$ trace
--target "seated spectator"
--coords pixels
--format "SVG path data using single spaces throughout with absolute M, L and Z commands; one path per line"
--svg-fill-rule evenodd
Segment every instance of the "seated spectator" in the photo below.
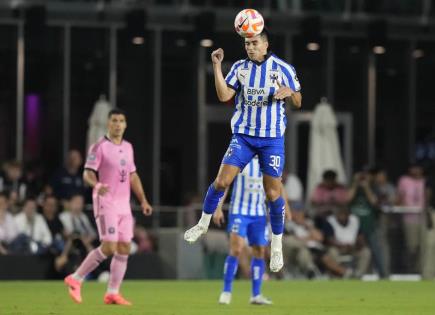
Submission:
M 286 222 L 285 229 L 288 234 L 283 237 L 283 253 L 288 266 L 295 266 L 309 278 L 313 278 L 316 274 L 318 269 L 315 263 L 316 258 L 316 253 L 320 251 L 323 247 L 322 243 L 323 239 L 323 236 L 321 232 L 315 228 L 313 222 L 306 218 L 304 208 L 301 203 L 291 203 L 292 216 L 292 220 Z
M 51 186 L 53 190 L 54 195 L 63 203 L 69 200 L 71 196 L 79 194 L 84 195 L 85 191 L 84 183 L 82 177 L 82 165 L 83 161 L 82 156 L 78 150 L 69 150 L 64 166 L 59 170 L 55 174 L 51 180 Z
M 358 217 L 352 215 L 346 207 L 341 207 L 336 210 L 335 214 L 328 217 L 327 220 L 329 227 L 325 231 L 325 235 L 327 243 L 330 247 L 328 250 L 328 254 L 338 263 L 344 263 L 347 258 L 350 258 L 350 263 L 355 263 L 353 277 L 360 278 L 367 272 L 370 262 L 370 252 L 365 245 L 364 238 L 360 230 L 360 223 Z
M 8 211 L 8 198 L 7 194 L 0 192 L 0 255 L 4 255 L 8 254 L 8 248 L 10 243 L 14 240 L 18 233 L 16 225 L 12 215 Z
M 0 175 L 0 192 L 7 192 L 9 195 L 9 209 L 12 214 L 16 214 L 21 210 L 20 205 L 25 199 L 27 195 L 27 187 L 22 177 L 23 173 L 22 166 L 20 162 L 16 161 L 8 161 L 3 165 L 3 169 Z
M 16 215 L 14 219 L 18 230 L 18 237 L 11 243 L 11 247 L 15 251 L 23 253 L 28 253 L 41 254 L 45 253 L 52 242 L 52 237 L 49 229 L 42 215 L 37 212 L 37 205 L 35 200 L 29 197 L 24 203 L 22 212 Z
M 293 221 L 287 221 L 285 228 L 287 233 L 283 238 L 283 252 L 288 266 L 296 266 L 310 279 L 319 274 L 318 265 L 322 268 L 336 276 L 345 277 L 349 276 L 350 272 L 344 267 L 340 265 L 326 253 L 323 243 L 324 237 L 321 231 L 316 228 L 311 220 L 306 217 L 304 208 L 302 203 L 292 203 L 291 207 Z
M 315 222 L 317 227 L 321 229 L 327 216 L 331 215 L 337 208 L 346 204 L 347 200 L 347 189 L 341 184 L 337 182 L 337 173 L 333 170 L 326 170 L 322 176 L 322 181 L 314 190 L 311 196 L 311 203 L 313 207 L 314 215 Z
M 84 203 L 84 196 L 78 194 L 72 195 L 67 205 L 66 211 L 65 211 L 60 214 L 60 219 L 65 229 L 66 236 L 75 240 L 80 240 L 88 253 L 90 251 L 94 248 L 92 244 L 97 237 L 96 232 L 94 229 L 85 213 L 83 212 L 85 204 Z
M 60 220 L 58 214 L 58 202 L 55 196 L 46 196 L 44 199 L 42 209 L 42 213 L 50 231 L 53 241 L 52 248 L 55 254 L 62 252 L 64 246 L 65 234 L 64 226 Z

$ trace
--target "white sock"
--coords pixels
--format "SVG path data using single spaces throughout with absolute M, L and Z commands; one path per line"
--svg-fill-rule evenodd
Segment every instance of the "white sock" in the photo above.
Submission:
M 80 282 L 83 282 L 84 279 L 77 274 L 78 273 L 73 273 L 72 278 Z
M 204 212 L 202 212 L 202 215 L 198 223 L 201 226 L 208 228 L 209 225 L 212 217 L 212 214 L 208 214 Z
M 119 292 L 119 290 L 118 289 L 108 288 L 107 291 L 108 294 L 118 294 Z
M 271 248 L 272 251 L 282 251 L 282 234 L 280 234 L 276 235 L 272 233 Z

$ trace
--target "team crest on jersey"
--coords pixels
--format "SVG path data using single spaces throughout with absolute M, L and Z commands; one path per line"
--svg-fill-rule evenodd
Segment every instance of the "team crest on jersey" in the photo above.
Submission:
M 270 75 L 270 79 L 273 84 L 278 80 L 278 74 L 274 73 L 273 73 L 271 74 Z
M 115 228 L 113 227 L 109 227 L 108 230 L 109 235 L 110 234 L 114 234 L 115 232 Z
M 125 159 L 121 159 L 120 161 L 120 165 L 123 166 L 127 165 L 126 164 L 126 160 Z

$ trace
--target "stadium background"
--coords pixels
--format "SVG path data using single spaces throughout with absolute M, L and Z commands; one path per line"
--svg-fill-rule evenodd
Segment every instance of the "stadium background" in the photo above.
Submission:
M 404 174 L 410 162 L 421 162 L 425 167 L 428 178 L 433 177 L 435 97 L 432 85 L 435 66 L 435 7 L 431 1 L 355 0 L 326 1 L 302 0 L 235 1 L 192 0 L 48 1 L 10 1 L 0 2 L 0 162 L 18 160 L 37 169 L 43 182 L 48 182 L 53 173 L 62 165 L 69 149 L 76 149 L 85 154 L 88 119 L 96 101 L 104 94 L 112 106 L 123 108 L 128 114 L 127 139 L 134 144 L 138 169 L 150 200 L 157 210 L 152 219 L 139 218 L 141 224 L 154 233 L 158 244 L 152 254 L 135 257 L 129 268 L 129 278 L 174 278 L 219 277 L 218 267 L 204 270 L 204 264 L 220 264 L 202 252 L 202 246 L 187 248 L 178 236 L 186 223 L 185 212 L 193 207 L 198 211 L 198 195 L 215 174 L 230 135 L 228 116 L 231 111 L 231 104 L 218 104 L 209 65 L 209 54 L 214 47 L 224 47 L 226 61 L 234 61 L 244 56 L 242 41 L 233 30 L 233 18 L 240 9 L 253 6 L 263 14 L 271 34 L 272 50 L 295 66 L 303 86 L 303 112 L 311 112 L 324 96 L 336 112 L 350 114 L 352 121 L 352 134 L 348 176 L 368 165 L 385 166 L 393 183 Z M 4 278 L 45 278 L 45 264 L 30 256 L 20 265 L 16 257 L 0 257 Z M 287 159 L 287 169 L 295 173 L 306 184 L 309 128 L 302 123 L 298 128 L 298 142 L 295 146 L 298 161 L 297 168 Z M 399 239 L 393 246 L 400 252 L 402 245 Z M 339 133 L 342 142 L 346 133 L 340 126 Z M 171 259 L 178 261 L 171 266 Z

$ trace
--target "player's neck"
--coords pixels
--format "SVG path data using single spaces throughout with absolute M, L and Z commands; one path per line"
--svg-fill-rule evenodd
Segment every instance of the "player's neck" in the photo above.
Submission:
M 123 140 L 121 136 L 117 137 L 118 136 L 110 136 L 110 134 L 106 134 L 107 139 L 111 141 L 113 143 L 118 145 L 121 144 L 122 140 Z

